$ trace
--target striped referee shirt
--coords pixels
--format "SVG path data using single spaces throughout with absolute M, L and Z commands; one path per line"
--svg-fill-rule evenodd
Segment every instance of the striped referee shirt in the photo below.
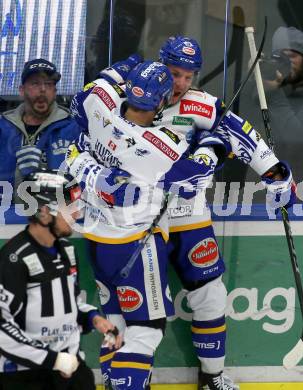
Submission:
M 65 238 L 56 239 L 53 252 L 42 246 L 31 236 L 26 228 L 2 247 L 0 251 L 0 372 L 5 371 L 5 363 L 11 361 L 17 364 L 16 371 L 28 368 L 53 368 L 58 352 L 63 351 L 76 354 L 79 349 L 81 327 L 84 332 L 90 330 L 90 317 L 97 309 L 80 301 L 80 291 L 78 283 L 78 260 L 73 245 Z

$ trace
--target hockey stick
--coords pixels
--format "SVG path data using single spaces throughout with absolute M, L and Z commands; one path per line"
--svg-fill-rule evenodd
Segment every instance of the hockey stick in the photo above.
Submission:
M 302 282 L 295 249 L 288 213 L 285 207 L 281 207 L 281 212 L 286 236 L 289 252 L 293 272 L 295 280 L 296 289 L 299 301 L 302 318 L 303 318 L 303 291 Z M 274 150 L 274 141 L 272 136 L 272 132 L 267 104 L 259 65 L 260 64 L 256 64 L 255 71 L 255 76 L 258 93 L 266 135 L 271 150 Z M 287 354 L 285 356 L 283 360 L 283 364 L 285 368 L 290 369 L 296 366 L 303 357 L 303 331 L 300 339 L 293 349 Z M 245 30 L 248 40 L 252 60 L 256 54 L 256 50 L 254 38 L 254 27 L 247 27 Z
M 131 270 L 137 259 L 144 247 L 146 243 L 154 232 L 154 230 L 160 220 L 166 212 L 169 204 L 168 199 L 168 195 L 167 195 L 163 206 L 159 214 L 155 218 L 149 229 L 146 232 L 146 234 L 143 239 L 140 240 L 136 249 L 126 264 L 115 278 L 123 277 L 121 278 L 127 278 Z M 224 110 L 218 121 L 217 128 L 235 101 L 246 84 L 248 80 L 253 72 L 255 67 L 257 64 L 262 52 L 265 40 L 267 28 L 267 23 L 265 19 L 264 32 L 260 46 L 258 50 L 257 55 L 248 72 L 245 78 L 241 83 L 238 89 Z

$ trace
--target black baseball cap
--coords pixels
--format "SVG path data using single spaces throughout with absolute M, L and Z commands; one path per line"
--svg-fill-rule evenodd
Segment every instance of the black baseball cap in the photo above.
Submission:
M 61 78 L 61 74 L 57 71 L 56 66 L 52 63 L 44 59 L 40 58 L 41 59 L 34 59 L 29 61 L 25 63 L 21 76 L 22 84 L 24 84 L 27 78 L 33 74 L 43 72 L 53 77 L 51 78 L 57 83 Z

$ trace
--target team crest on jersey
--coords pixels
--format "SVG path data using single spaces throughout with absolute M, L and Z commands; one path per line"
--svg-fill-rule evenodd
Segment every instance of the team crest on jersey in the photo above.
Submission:
M 120 140 L 118 139 L 122 139 L 121 138 L 124 133 L 120 130 L 117 128 L 115 126 L 112 132 L 113 135 L 115 139 Z
M 135 152 L 136 155 L 140 157 L 143 157 L 148 155 L 151 153 L 148 150 L 144 149 L 137 148 Z
M 213 237 L 209 237 L 197 243 L 191 250 L 188 255 L 188 257 L 192 265 L 196 267 L 203 268 L 210 267 L 218 261 L 219 257 L 219 250 L 216 242 Z
M 194 161 L 200 164 L 205 164 L 206 166 L 210 166 L 212 162 L 212 160 L 210 156 L 206 154 L 198 154 L 196 155 L 192 155 L 191 158 Z
M 98 96 L 108 108 L 111 111 L 117 106 L 110 96 L 107 91 L 105 91 L 102 87 L 98 86 L 95 86 L 93 89 L 92 93 Z
M 175 161 L 179 158 L 179 154 L 178 154 L 171 148 L 159 138 L 152 133 L 148 131 L 145 131 L 143 135 L 143 139 L 144 138 L 151 143 L 158 149 L 168 157 L 172 160 Z
M 173 118 L 172 125 L 190 126 L 191 126 L 193 122 L 193 120 L 192 118 L 188 118 L 180 116 L 174 116 Z
M 127 148 L 128 148 L 135 145 L 136 143 L 133 137 L 132 137 L 125 139 L 125 140 L 127 144 Z
M 143 301 L 143 297 L 139 290 L 135 288 L 128 286 L 119 286 L 121 287 L 117 287 L 118 300 L 119 300 L 121 310 L 124 312 L 132 312 L 136 310 L 142 305 Z
M 160 128 L 159 131 L 160 131 L 167 135 L 174 143 L 179 144 L 181 140 L 180 139 L 177 134 L 172 131 L 171 130 L 164 127 Z
M 186 99 L 182 99 L 180 105 L 180 114 L 188 114 L 192 115 L 193 114 L 205 117 L 207 118 L 211 118 L 212 116 L 213 111 L 213 107 L 207 104 L 194 101 Z

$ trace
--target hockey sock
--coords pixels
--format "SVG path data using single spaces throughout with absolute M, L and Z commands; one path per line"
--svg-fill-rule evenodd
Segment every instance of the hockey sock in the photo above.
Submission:
M 127 390 L 125 389 L 140 390 L 145 389 L 149 383 L 149 379 L 153 364 L 154 357 L 136 353 L 122 353 L 118 351 L 114 356 L 111 363 L 111 370 L 110 375 L 112 387 L 116 390 Z
M 202 369 L 209 373 L 222 371 L 224 365 L 226 332 L 225 316 L 214 320 L 206 321 L 199 321 L 193 320 L 192 325 L 192 336 L 193 344 L 196 350 L 198 357 L 202 364 Z

